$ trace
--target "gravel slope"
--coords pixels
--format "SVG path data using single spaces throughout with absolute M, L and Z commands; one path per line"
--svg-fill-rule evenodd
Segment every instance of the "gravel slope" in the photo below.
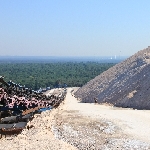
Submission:
M 91 80 L 76 92 L 75 95 L 76 97 L 81 99 L 83 103 L 84 102 L 94 102 L 94 98 L 97 98 L 98 102 L 101 103 L 110 103 L 114 105 L 114 106 L 127 108 L 144 109 L 150 109 L 150 74 L 149 76 L 150 68 L 150 47 L 147 48 L 138 52 L 124 61 L 120 63 L 117 64 L 109 69 L 98 76 Z

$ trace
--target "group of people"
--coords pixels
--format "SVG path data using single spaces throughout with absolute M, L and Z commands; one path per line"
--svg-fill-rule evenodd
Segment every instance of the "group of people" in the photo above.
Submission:
M 7 83 L 1 78 L 0 82 L 4 85 L 0 87 L 0 111 L 4 111 L 11 110 L 15 112 L 19 113 L 22 111 L 33 108 L 37 107 L 42 108 L 51 106 L 58 104 L 59 102 L 60 101 L 64 99 L 65 96 L 66 95 L 61 93 L 61 97 L 52 94 L 48 96 L 47 96 L 42 93 L 37 92 L 33 90 L 30 88 L 25 88 L 25 86 L 21 86 L 20 84 L 15 84 L 14 82 L 10 81 Z

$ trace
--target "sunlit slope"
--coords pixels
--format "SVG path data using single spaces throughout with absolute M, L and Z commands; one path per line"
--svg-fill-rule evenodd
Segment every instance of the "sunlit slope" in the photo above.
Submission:
M 116 106 L 123 107 L 129 107 L 139 109 L 150 109 L 150 47 L 147 48 L 138 52 L 124 61 L 114 66 L 101 74 L 88 82 L 87 84 L 80 88 L 79 89 L 75 94 L 75 96 L 80 98 L 83 102 L 94 102 L 94 97 L 96 97 L 97 98 L 99 103 L 106 103 L 104 102 L 110 103 Z

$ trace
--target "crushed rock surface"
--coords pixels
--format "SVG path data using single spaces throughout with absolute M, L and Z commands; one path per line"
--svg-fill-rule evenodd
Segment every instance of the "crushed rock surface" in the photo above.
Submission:
M 131 128 L 125 124 L 124 125 L 118 124 L 118 120 L 113 120 L 114 118 L 111 119 L 112 116 L 106 118 L 106 117 L 101 116 L 101 110 L 99 110 L 95 109 L 95 113 L 89 110 L 92 109 L 100 106 L 96 105 L 80 103 L 73 95 L 73 91 L 72 89 L 68 89 L 71 93 L 66 95 L 68 96 L 67 97 L 65 103 L 61 108 L 62 109 L 57 109 L 56 113 L 54 117 L 55 117 L 52 130 L 53 130 L 55 137 L 62 140 L 67 142 L 74 146 L 80 150 L 117 150 L 115 149 L 122 150 L 149 150 L 150 148 L 150 140 L 147 141 L 136 137 L 134 134 L 130 135 L 129 133 L 124 131 L 124 128 Z M 88 105 L 88 110 L 86 106 L 86 105 Z M 114 111 L 118 108 L 116 108 L 112 111 Z M 120 113 L 121 111 L 123 109 L 120 109 Z M 113 115 L 117 115 L 118 111 L 116 114 Z M 106 111 L 107 113 L 107 108 Z
M 16 137 L 14 136 L 0 139 L 0 150 L 9 150 L 7 149 L 17 150 L 61 150 L 117 150 L 115 149 L 122 150 L 150 150 L 150 142 L 140 139 L 135 136 L 131 135 L 126 132 L 125 128 L 130 128 L 124 122 L 124 125 L 118 123 L 118 118 L 115 119 L 110 116 L 105 116 L 101 115 L 101 109 L 100 105 L 89 104 L 81 103 L 74 97 L 73 92 L 78 88 L 71 89 L 73 88 L 68 88 L 66 98 L 64 102 L 56 109 L 49 111 L 43 112 L 40 114 L 35 115 L 35 117 L 32 121 L 27 124 L 35 126 L 28 130 L 24 129 L 22 133 Z M 109 109 L 111 109 L 111 106 L 105 106 Z M 116 111 L 117 107 L 112 111 Z

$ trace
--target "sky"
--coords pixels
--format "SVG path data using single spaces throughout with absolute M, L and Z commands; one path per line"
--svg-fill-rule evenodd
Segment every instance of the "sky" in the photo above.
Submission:
M 150 44 L 150 0 L 0 0 L 0 56 L 116 56 L 130 56 L 138 51 L 148 47 Z

